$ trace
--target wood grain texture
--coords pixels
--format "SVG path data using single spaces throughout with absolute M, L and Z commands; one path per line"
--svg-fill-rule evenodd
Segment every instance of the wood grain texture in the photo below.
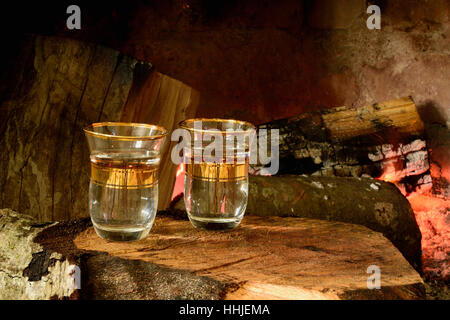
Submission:
M 339 107 L 325 112 L 322 116 L 325 127 L 329 130 L 329 134 L 333 141 L 341 141 L 350 139 L 355 137 L 378 133 L 381 130 L 389 128 L 394 129 L 401 133 L 406 133 L 412 135 L 422 134 L 424 130 L 424 125 L 419 115 L 415 105 L 410 97 L 405 97 L 381 103 L 376 103 L 371 105 L 358 108 Z
M 423 298 L 423 285 L 420 277 L 388 240 L 378 233 L 357 225 L 300 218 L 254 217 L 246 217 L 238 228 L 230 232 L 214 232 L 195 229 L 186 221 L 159 216 L 149 236 L 145 239 L 137 242 L 127 243 L 108 242 L 99 238 L 91 227 L 75 237 L 74 242 L 77 248 L 84 251 L 105 252 L 110 257 L 155 265 L 166 270 L 174 270 L 207 280 L 221 291 L 217 296 L 224 299 L 413 299 Z M 367 269 L 369 265 L 379 265 L 382 273 L 381 290 L 367 290 Z M 110 289 L 114 279 L 98 277 L 96 281 L 104 281 Z M 109 270 L 101 271 L 98 267 L 97 274 L 108 274 Z M 134 286 L 139 287 L 142 283 L 136 282 Z M 97 298 L 103 294 L 97 290 Z M 111 266 L 103 265 L 107 270 Z
M 117 121 L 129 117 L 136 122 L 147 122 L 164 126 L 170 131 L 180 119 L 194 114 L 197 96 L 195 92 L 180 82 L 156 72 L 149 63 L 137 61 L 114 50 L 99 45 L 61 38 L 29 35 L 14 44 L 17 53 L 12 56 L 11 61 L 2 61 L 1 76 L 9 78 L 0 87 L 0 207 L 11 208 L 21 213 L 30 215 L 41 221 L 51 221 L 66 220 L 89 216 L 88 204 L 89 168 L 89 152 L 82 128 L 93 122 L 106 121 Z M 173 167 L 168 158 L 169 142 L 164 149 L 160 186 L 163 191 L 173 189 Z M 169 191 L 160 193 L 170 198 Z
M 159 199 L 158 206 L 160 210 L 166 209 L 170 204 L 175 178 L 176 167 L 171 160 L 170 153 L 177 141 L 172 142 L 170 138 L 170 133 L 178 127 L 178 123 L 185 119 L 194 117 L 199 101 L 199 93 L 195 90 L 179 81 L 178 81 L 151 69 L 139 71 L 139 77 L 135 79 L 136 86 L 132 90 L 129 95 L 126 103 L 122 110 L 120 120 L 126 122 L 134 122 L 155 123 L 167 129 L 169 133 L 161 153 L 160 179 L 159 188 Z
M 249 195 L 246 213 L 258 216 L 280 216 L 310 218 L 344 222 L 363 225 L 375 231 L 380 232 L 392 242 L 419 273 L 422 269 L 421 234 L 414 213 L 408 201 L 393 184 L 368 178 L 321 177 L 317 176 L 307 177 L 291 175 L 267 176 L 249 176 Z
M 281 175 L 277 176 L 249 176 L 249 192 L 246 210 L 246 215 L 265 217 L 296 217 L 317 219 L 342 222 L 362 225 L 374 231 L 381 233 L 393 243 L 406 259 L 418 272 L 422 274 L 422 236 L 413 211 L 409 202 L 392 183 L 377 180 L 370 178 L 332 177 L 288 175 Z M 169 212 L 173 215 L 179 217 L 187 217 L 183 194 L 173 200 Z
M 420 277 L 388 240 L 378 233 L 358 225 L 301 218 L 259 217 L 245 217 L 239 228 L 226 232 L 203 231 L 193 228 L 189 221 L 159 214 L 150 235 L 141 241 L 124 243 L 106 241 L 97 237 L 88 218 L 50 224 L 37 224 L 35 219 L 3 208 L 0 212 L 0 298 L 9 299 L 218 299 L 424 299 L 424 286 Z M 367 267 L 375 264 L 381 269 L 381 289 L 372 290 L 367 289 Z M 76 279 L 72 273 L 75 267 L 79 268 Z
M 134 60 L 124 56 L 118 52 L 104 47 L 72 40 L 39 36 L 28 36 L 17 60 L 11 63 L 22 64 L 21 55 L 27 56 L 27 63 L 15 83 L 10 83 L 11 87 L 8 99 L 2 100 L 0 106 L 2 114 L 1 120 L 4 131 L 0 138 L 0 164 L 5 170 L 0 170 L 0 207 L 10 207 L 22 213 L 31 215 L 41 221 L 49 221 L 69 219 L 88 215 L 87 191 L 89 184 L 89 152 L 82 128 L 89 123 L 105 120 L 117 120 L 131 86 Z

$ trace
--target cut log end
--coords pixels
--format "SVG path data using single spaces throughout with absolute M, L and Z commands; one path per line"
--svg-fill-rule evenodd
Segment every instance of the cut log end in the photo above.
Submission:
M 39 281 L 23 273 L 33 259 L 33 254 L 55 255 L 67 262 L 64 252 L 81 268 L 81 289 L 78 297 L 89 299 L 383 299 L 420 299 L 424 297 L 424 287 L 420 277 L 388 240 L 378 233 L 357 225 L 301 218 L 255 217 L 246 217 L 238 228 L 230 232 L 210 232 L 194 229 L 188 221 L 177 220 L 167 217 L 158 217 L 149 236 L 141 241 L 126 243 L 111 242 L 99 239 L 91 227 L 87 229 L 84 221 L 73 222 L 70 226 L 63 223 L 48 226 L 34 227 L 28 222 L 15 223 L 10 212 L 2 211 L 2 222 L 6 227 L 12 240 L 22 239 L 25 229 L 32 230 L 33 236 L 27 238 L 27 243 L 34 251 L 17 251 L 9 263 L 0 263 L 0 267 L 3 271 L 12 266 L 21 266 L 14 273 L 24 287 Z M 367 288 L 368 268 L 376 264 L 382 271 L 381 290 L 371 290 Z M 45 281 L 46 289 L 55 287 L 55 281 L 48 283 L 57 276 L 63 280 L 71 277 L 62 269 L 45 268 L 48 274 L 42 273 L 41 281 Z M 2 298 L 23 298 L 23 291 L 10 291 L 5 297 L 5 292 L 1 290 Z M 9 284 L 18 280 L 8 276 L 3 272 L 0 277 Z M 59 298 L 74 296 L 73 291 L 54 295 Z M 55 234 L 55 239 L 51 242 L 51 234 Z M 56 241 L 68 245 L 55 245 Z M 39 298 L 50 298 L 47 294 Z M 66 240 L 62 235 L 65 228 Z

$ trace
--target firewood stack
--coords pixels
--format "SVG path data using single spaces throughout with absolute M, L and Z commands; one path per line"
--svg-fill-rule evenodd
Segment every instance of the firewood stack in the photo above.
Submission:
M 424 133 L 424 127 L 413 101 L 410 97 L 384 102 L 355 109 L 344 107 L 302 114 L 296 117 L 278 120 L 263 124 L 257 128 L 262 129 L 279 129 L 280 143 L 279 147 L 280 157 L 280 167 L 279 174 L 300 174 L 329 176 L 354 177 L 369 176 L 395 183 L 405 194 L 418 190 L 422 191 L 431 189 L 431 178 L 429 170 L 428 153 Z M 265 173 L 259 165 L 252 173 L 257 174 Z

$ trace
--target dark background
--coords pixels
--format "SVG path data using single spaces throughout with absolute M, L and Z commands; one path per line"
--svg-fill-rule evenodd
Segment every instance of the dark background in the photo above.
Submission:
M 342 1 L 328 0 L 304 1 L 285 0 L 277 1 L 198 0 L 142 1 L 17 1 L 1 5 L 2 62 L 0 66 L 0 99 L 4 99 L 8 91 L 5 87 L 15 75 L 14 66 L 9 62 L 17 54 L 21 33 L 33 33 L 69 37 L 110 47 L 141 60 L 151 62 L 157 70 L 198 90 L 201 95 L 197 116 L 234 118 L 251 121 L 257 124 L 305 112 L 344 105 L 356 107 L 411 95 L 416 103 L 425 123 L 432 160 L 431 170 L 434 177 L 442 177 L 449 181 L 450 137 L 448 128 L 450 121 L 450 30 L 449 16 L 450 1 L 391 0 L 377 1 L 353 0 Z M 71 3 L 81 6 L 81 30 L 67 30 L 66 25 L 66 9 Z M 382 30 L 368 30 L 366 7 L 375 3 L 381 7 Z M 448 195 L 448 186 L 443 185 L 442 193 Z

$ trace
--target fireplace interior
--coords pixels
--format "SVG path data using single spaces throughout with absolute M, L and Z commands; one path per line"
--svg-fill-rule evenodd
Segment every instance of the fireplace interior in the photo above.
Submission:
M 81 235 L 74 238 L 79 249 L 110 252 L 110 259 L 148 259 L 140 254 L 150 250 L 140 243 L 128 257 L 122 253 L 128 248 L 95 243 L 88 232 L 89 155 L 82 128 L 93 122 L 108 121 L 155 123 L 173 131 L 180 121 L 189 118 L 228 118 L 249 121 L 260 130 L 279 129 L 279 171 L 273 174 L 267 172 L 268 164 L 251 164 L 249 171 L 249 197 L 246 215 L 255 226 L 263 219 L 282 219 L 301 218 L 361 225 L 380 233 L 389 240 L 425 282 L 428 298 L 449 299 L 450 262 L 450 4 L 447 0 L 424 1 L 415 0 L 281 1 L 217 1 L 195 0 L 147 1 L 141 0 L 101 5 L 79 0 L 82 16 L 81 29 L 69 30 L 66 26 L 66 2 L 45 6 L 30 4 L 26 13 L 21 12 L 18 5 L 11 5 L 2 20 L 7 45 L 0 69 L 0 207 L 17 212 L 13 217 L 32 216 L 34 226 L 44 227 L 49 222 L 60 221 L 61 227 Z M 172 164 L 169 153 L 177 141 L 168 141 L 162 152 L 158 215 L 162 216 L 176 235 L 185 234 L 177 222 L 186 219 L 183 195 L 185 166 Z M 367 8 L 372 4 L 381 9 L 381 29 L 369 29 Z M 64 256 L 70 254 L 54 244 L 55 238 L 44 230 L 37 242 Z M 157 256 L 173 262 L 170 267 L 183 268 L 171 255 L 180 252 Z M 217 297 L 250 298 L 228 290 Z M 239 276 L 228 270 L 222 274 L 232 278 Z M 81 298 L 95 298 L 95 293 L 81 294 Z M 91 292 L 101 291 L 94 284 L 89 284 Z M 340 298 L 368 297 L 337 294 Z M 85 264 L 96 272 L 93 260 Z M 303 246 L 314 251 L 317 243 Z M 290 238 L 281 232 L 273 237 Z M 236 259 L 250 259 L 242 253 Z M 0 218 L 9 214 L 0 210 Z M 208 265 L 197 272 L 215 267 Z M 174 298 L 163 294 L 158 298 Z M 302 229 L 295 221 L 293 227 Z

